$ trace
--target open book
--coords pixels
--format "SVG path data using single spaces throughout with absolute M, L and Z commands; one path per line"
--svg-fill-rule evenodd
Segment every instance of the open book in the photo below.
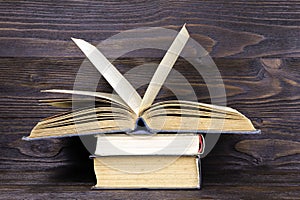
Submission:
M 226 107 L 196 102 L 179 100 L 171 100 L 158 102 L 153 104 L 154 100 L 159 92 L 173 66 L 189 38 L 189 34 L 184 25 L 178 34 L 158 66 L 147 89 L 142 99 L 138 93 L 119 71 L 113 66 L 97 48 L 81 39 L 72 39 L 90 61 L 111 85 L 117 94 L 86 91 L 66 90 L 47 90 L 43 92 L 62 93 L 90 97 L 94 98 L 95 103 L 95 107 L 85 107 L 45 119 L 40 122 L 36 125 L 27 139 L 31 139 L 83 135 L 105 133 L 115 133 L 119 132 L 134 133 L 156 133 L 160 132 L 169 133 L 258 133 L 249 119 L 234 109 Z M 56 106 L 61 107 L 72 106 L 75 100 L 69 99 L 57 99 L 45 100 L 41 102 Z M 79 103 L 85 100 L 78 100 Z

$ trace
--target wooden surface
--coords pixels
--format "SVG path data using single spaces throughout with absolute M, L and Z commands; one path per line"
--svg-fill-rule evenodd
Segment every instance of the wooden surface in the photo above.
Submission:
M 299 1 L 141 1 L 135 2 L 93 1 L 1 1 L 0 8 L 0 131 L 0 199 L 42 199 L 57 198 L 76 199 L 237 199 L 300 199 L 300 139 L 299 134 L 300 104 L 300 54 Z M 176 30 L 185 22 L 192 37 L 200 43 L 210 52 L 219 68 L 226 88 L 228 105 L 239 110 L 251 119 L 256 127 L 262 130 L 262 135 L 222 135 L 215 149 L 203 161 L 203 190 L 121 190 L 91 191 L 90 187 L 95 184 L 92 162 L 79 138 L 55 139 L 27 142 L 20 139 L 28 135 L 32 127 L 41 119 L 64 110 L 38 105 L 37 99 L 44 99 L 52 95 L 38 92 L 42 89 L 61 88 L 72 89 L 76 74 L 84 57 L 74 44 L 70 41 L 70 37 L 83 38 L 95 44 L 123 30 L 147 26 L 159 26 Z M 209 102 L 206 86 L 184 62 L 178 62 L 175 67 L 180 72 L 191 82 L 197 93 L 200 101 Z M 137 57 L 117 60 L 115 64 L 123 73 L 135 66 L 148 62 L 150 58 Z M 110 89 L 103 80 L 98 87 L 103 91 Z M 160 93 L 160 98 L 170 98 L 170 93 L 165 90 Z M 95 71 L 91 68 L 87 76 L 93 76 Z

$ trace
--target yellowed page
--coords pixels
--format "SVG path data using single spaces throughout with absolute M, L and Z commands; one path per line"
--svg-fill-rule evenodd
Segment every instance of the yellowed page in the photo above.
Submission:
M 108 117 L 116 119 L 121 118 L 127 119 L 131 119 L 132 118 L 131 113 L 127 112 L 123 109 L 119 108 L 105 107 L 96 107 L 98 108 L 93 108 L 81 110 L 74 112 L 69 112 L 58 115 L 48 118 L 44 120 L 39 123 L 40 127 L 44 125 L 47 126 L 51 125 L 54 126 L 58 126 L 61 124 L 68 123 L 69 121 L 70 120 L 77 123 L 80 123 L 81 120 L 88 119 L 95 119 L 95 117 L 99 120 L 103 118 Z M 107 113 L 107 111 L 109 111 L 112 113 Z
M 126 103 L 136 114 L 138 114 L 139 108 L 142 100 L 140 96 L 129 82 L 125 78 L 107 59 L 96 47 L 81 39 L 77 39 L 73 38 L 72 39 L 75 43 L 82 51 L 90 61 L 96 68 L 105 78 L 114 89 L 116 92 Z
M 187 30 L 184 25 L 178 34 L 163 58 L 154 74 L 148 87 L 142 100 L 139 112 L 140 113 L 145 109 L 146 109 L 151 106 L 158 93 L 166 79 L 173 66 L 189 38 L 189 34 Z
M 54 89 L 53 89 L 49 90 L 43 90 L 40 92 L 58 93 L 71 94 L 76 95 L 80 95 L 96 97 L 106 99 L 117 103 L 122 105 L 126 107 L 128 107 L 128 105 L 118 96 L 113 94 L 98 92 L 85 91 L 73 90 Z
M 50 128 L 42 128 L 40 122 L 37 124 L 31 132 L 29 137 L 23 139 L 28 140 L 35 138 L 44 138 L 73 136 L 80 135 L 86 135 L 103 133 L 114 132 L 119 132 L 128 131 L 132 129 L 133 129 L 133 124 L 132 120 L 123 120 L 119 119 L 115 120 L 95 120 L 85 123 L 72 124 Z
M 256 131 L 256 130 L 249 119 L 245 118 L 237 120 L 235 119 L 210 118 L 189 117 L 173 116 L 158 116 L 156 117 L 152 117 L 149 119 L 145 119 L 148 125 L 151 129 L 158 130 L 162 132 L 176 131 L 177 132 L 191 132 L 189 133 L 197 132 L 199 133 L 208 131 L 213 133 L 228 132 L 252 132 Z
M 225 114 L 236 115 L 240 116 L 241 114 L 241 113 L 234 109 L 229 107 L 221 106 L 210 104 L 203 103 L 199 102 L 195 102 L 182 100 L 169 100 L 167 101 L 163 101 L 155 103 L 151 108 L 147 109 L 147 112 L 149 112 L 153 110 L 158 110 L 167 106 L 187 106 L 196 109 L 200 109 L 213 111 Z

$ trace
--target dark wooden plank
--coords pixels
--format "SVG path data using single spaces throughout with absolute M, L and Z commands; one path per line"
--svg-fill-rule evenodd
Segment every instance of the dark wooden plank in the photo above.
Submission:
M 1 110 L 0 123 L 1 134 L 0 139 L 0 189 L 1 197 L 5 199 L 12 193 L 19 194 L 14 198 L 49 198 L 53 197 L 64 198 L 116 198 L 121 197 L 131 199 L 138 198 L 187 199 L 251 198 L 255 199 L 263 197 L 278 199 L 296 199 L 299 195 L 300 170 L 299 155 L 299 125 L 298 121 L 300 117 L 299 106 L 299 59 L 291 58 L 280 59 L 276 58 L 268 59 L 227 59 L 221 58 L 215 59 L 224 82 L 227 94 L 228 105 L 237 109 L 250 118 L 254 123 L 256 127 L 262 130 L 262 135 L 223 135 L 214 149 L 203 161 L 203 190 L 161 191 L 90 191 L 89 187 L 95 184 L 92 162 L 88 159 L 89 153 L 84 147 L 79 138 L 54 139 L 26 142 L 21 140 L 22 136 L 27 136 L 32 127 L 41 119 L 66 110 L 58 109 L 47 106 L 38 105 L 37 99 L 42 99 L 59 96 L 38 92 L 42 89 L 60 88 L 71 89 L 81 62 L 82 58 L 0 58 L 0 106 Z M 187 78 L 197 93 L 199 101 L 210 102 L 209 95 L 204 82 L 195 71 L 185 61 L 181 60 L 175 64 L 175 69 Z M 149 62 L 159 63 L 159 59 L 141 58 L 127 59 L 115 60 L 115 64 L 123 74 L 136 66 Z M 98 74 L 91 65 L 85 72 L 87 79 L 97 78 Z M 105 81 L 101 80 L 98 86 L 98 91 L 112 91 Z M 159 99 L 167 99 L 172 97 L 172 93 L 164 89 L 159 95 Z M 135 74 L 133 78 L 140 80 L 145 79 L 145 74 Z M 188 91 L 183 91 L 183 95 L 189 95 Z M 140 88 L 139 92 L 143 93 L 144 88 Z
M 83 38 L 95 44 L 121 31 L 141 27 L 163 27 L 177 30 L 186 22 L 193 38 L 203 45 L 215 57 L 228 57 L 249 58 L 266 56 L 277 57 L 299 57 L 300 48 L 299 35 L 300 31 L 299 24 L 299 1 L 239 1 L 175 1 L 171 0 L 165 1 L 136 1 L 132 2 L 96 1 L 37 1 L 1 1 L 0 8 L 0 46 L 5 47 L 0 49 L 0 56 L 5 57 L 51 57 L 55 56 L 82 57 L 81 53 L 71 41 L 71 37 Z
M 300 176 L 299 123 L 300 115 L 299 98 L 300 86 L 299 65 L 300 46 L 299 37 L 299 14 L 300 2 L 272 0 L 258 1 L 172 1 L 132 1 L 128 2 L 102 1 L 1 1 L 0 6 L 0 85 L 0 199 L 130 199 L 300 199 Z M 77 137 L 26 142 L 21 140 L 22 136 L 27 136 L 34 125 L 41 119 L 67 110 L 38 105 L 37 99 L 44 99 L 59 96 L 54 94 L 40 93 L 40 90 L 53 88 L 72 89 L 77 72 L 84 56 L 71 41 L 70 37 L 83 38 L 95 45 L 111 36 L 125 30 L 142 27 L 162 27 L 177 30 L 186 22 L 187 27 L 193 38 L 205 47 L 215 59 L 223 79 L 226 89 L 228 105 L 237 109 L 251 119 L 256 127 L 262 130 L 262 135 L 223 135 L 211 153 L 203 159 L 203 187 L 202 191 L 194 190 L 121 190 L 91 191 L 90 187 L 95 184 L 92 162 L 88 157 L 89 153 Z M 187 78 L 197 94 L 199 101 L 211 103 L 207 87 L 217 87 L 213 85 L 207 85 L 186 61 L 179 60 L 174 68 Z M 136 58 L 118 60 L 114 63 L 121 72 L 125 73 L 137 66 L 150 62 L 158 63 L 164 52 L 149 50 L 130 53 Z M 85 75 L 82 87 L 89 88 L 91 82 L 99 77 L 97 71 L 89 64 L 85 70 Z M 132 75 L 128 77 L 143 82 L 148 82 L 150 72 Z M 173 98 L 170 90 L 164 88 L 159 95 L 159 100 Z M 98 90 L 110 92 L 111 88 L 102 78 L 98 85 Z M 175 82 L 182 95 L 187 97 L 191 96 L 191 92 L 185 89 L 182 84 Z M 131 45 L 131 40 L 125 40 L 123 45 Z M 142 86 L 138 91 L 143 94 L 146 86 Z M 217 78 L 212 74 L 211 79 Z
M 67 186 L 63 187 L 51 186 L 21 186 L 18 188 L 7 187 L 5 191 L 2 192 L 2 199 L 18 199 L 22 198 L 29 199 L 47 199 L 51 198 L 60 199 L 72 198 L 79 199 L 133 199 L 131 200 L 140 199 L 161 199 L 165 200 L 178 199 L 190 199 L 192 200 L 201 199 L 258 199 L 262 197 L 269 199 L 298 199 L 298 187 L 268 187 L 262 186 L 250 187 L 236 186 L 238 187 L 218 186 L 210 186 L 200 191 L 194 190 L 117 190 L 95 191 L 89 191 L 89 186 Z

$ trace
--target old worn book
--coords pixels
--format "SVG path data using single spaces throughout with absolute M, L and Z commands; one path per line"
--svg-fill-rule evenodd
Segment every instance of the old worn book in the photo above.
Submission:
M 205 147 L 204 139 L 202 134 L 191 134 L 185 133 L 183 134 L 154 134 L 156 135 L 142 134 L 135 135 L 129 134 L 97 134 L 97 141 L 95 153 L 95 156 L 112 156 L 147 155 L 154 155 L 163 156 L 161 155 L 171 156 L 190 155 L 190 156 L 202 154 Z
M 173 189 L 177 188 L 184 189 L 199 189 L 201 185 L 201 171 L 200 158 L 197 156 L 182 156 L 176 159 L 172 156 L 114 156 L 110 157 L 94 157 L 94 168 L 97 180 L 97 183 L 93 189 L 137 189 L 141 188 L 160 189 Z M 166 162 L 165 166 L 161 165 Z M 114 166 L 118 166 L 117 170 Z M 135 173 L 131 171 L 135 169 Z
M 65 90 L 47 90 L 43 92 L 64 93 L 86 97 L 91 97 L 95 103 L 95 107 L 82 107 L 72 111 L 44 119 L 35 126 L 27 140 L 33 139 L 55 137 L 60 137 L 106 133 L 118 133 L 122 132 L 129 133 L 133 132 L 160 133 L 221 133 L 258 133 L 249 119 L 236 110 L 228 107 L 214 105 L 197 102 L 180 100 L 170 100 L 153 103 L 156 97 L 178 57 L 189 38 L 189 34 L 185 26 L 183 26 L 158 66 L 147 89 L 142 99 L 138 93 L 119 71 L 111 64 L 97 48 L 81 39 L 73 39 L 76 45 L 80 48 L 90 61 L 111 85 L 117 94 L 87 91 Z M 82 103 L 89 100 L 69 98 L 71 99 L 52 99 L 41 102 L 60 107 L 71 107 L 73 102 Z M 144 127 L 142 130 L 138 129 L 141 122 Z

